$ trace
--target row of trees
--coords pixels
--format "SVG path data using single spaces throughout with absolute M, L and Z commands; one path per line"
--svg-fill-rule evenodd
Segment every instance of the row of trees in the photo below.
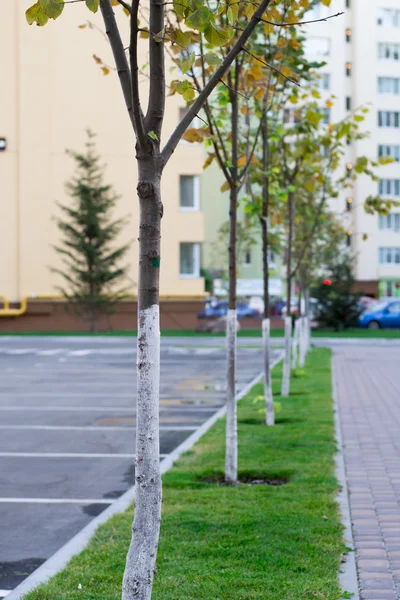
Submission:
M 149 0 L 149 4 L 140 7 L 139 0 L 86 0 L 87 8 L 94 12 L 100 9 L 113 54 L 133 134 L 132 149 L 136 156 L 138 171 L 137 193 L 140 207 L 138 313 L 138 386 L 135 477 L 136 481 L 135 516 L 123 584 L 122 600 L 150 600 L 156 561 L 161 517 L 162 490 L 159 463 L 159 289 L 161 220 L 164 209 L 161 196 L 162 175 L 180 139 L 206 143 L 208 150 L 207 165 L 216 160 L 225 179 L 222 190 L 229 190 L 229 308 L 227 324 L 228 367 L 227 372 L 227 423 L 225 480 L 234 485 L 238 479 L 238 465 L 235 381 L 236 377 L 236 297 L 238 204 L 242 201 L 247 220 L 257 224 L 262 238 L 265 302 L 263 328 L 264 346 L 266 425 L 274 425 L 274 406 L 271 387 L 269 336 L 270 320 L 267 259 L 272 227 L 285 255 L 287 283 L 287 307 L 291 305 L 292 282 L 298 280 L 303 296 L 307 299 L 312 273 L 319 267 L 316 247 L 326 244 L 327 232 L 334 222 L 327 203 L 359 174 L 366 174 L 375 179 L 372 169 L 379 164 L 364 157 L 358 158 L 352 170 L 343 170 L 342 160 L 346 142 L 363 138 L 359 128 L 365 109 L 357 110 L 341 123 L 331 124 L 326 116 L 333 100 L 322 106 L 318 90 L 317 64 L 306 62 L 301 25 L 307 18 L 307 11 L 316 4 L 330 5 L 330 0 L 172 0 Z M 161 144 L 166 92 L 165 56 L 166 52 L 179 68 L 180 77 L 169 83 L 171 93 L 180 94 L 187 103 L 188 110 L 166 142 Z M 60 0 L 39 0 L 27 10 L 27 22 L 42 25 L 61 16 L 67 2 Z M 149 96 L 143 100 L 139 84 L 139 38 L 144 38 L 148 48 Z M 291 359 L 291 322 L 289 313 L 286 320 L 283 395 L 289 395 Z M 309 338 L 307 321 L 303 319 L 299 331 L 301 361 L 304 362 Z M 123 40 L 114 7 L 119 7 L 120 18 L 129 17 L 130 40 Z M 386 210 L 379 199 L 369 198 L 368 209 Z M 190 125 L 197 115 L 205 125 L 197 129 Z

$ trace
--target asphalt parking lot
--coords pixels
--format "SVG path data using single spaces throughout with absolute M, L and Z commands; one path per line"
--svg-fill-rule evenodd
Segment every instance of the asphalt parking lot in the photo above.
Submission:
M 129 338 L 4 338 L 0 339 L 0 567 L 0 598 L 4 596 L 133 484 L 133 458 L 135 439 L 135 339 Z M 184 338 L 171 342 L 162 341 L 160 426 L 161 430 L 161 455 L 167 455 L 224 404 L 225 351 L 223 347 L 207 347 L 203 341 L 196 345 L 188 344 Z M 262 355 L 258 348 L 240 348 L 238 352 L 238 392 L 262 370 Z

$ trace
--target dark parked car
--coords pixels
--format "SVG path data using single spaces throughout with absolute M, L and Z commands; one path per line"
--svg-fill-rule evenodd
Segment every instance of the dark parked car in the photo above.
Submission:
M 226 316 L 228 312 L 228 301 L 220 301 L 213 305 L 209 305 L 202 311 L 197 314 L 198 318 L 218 318 Z M 237 318 L 240 319 L 246 317 L 254 317 L 258 315 L 257 311 L 244 302 L 239 301 L 237 304 Z
M 372 306 L 362 313 L 359 319 L 359 325 L 361 328 L 378 329 L 400 329 L 400 299 L 396 300 L 387 300 L 372 304 Z

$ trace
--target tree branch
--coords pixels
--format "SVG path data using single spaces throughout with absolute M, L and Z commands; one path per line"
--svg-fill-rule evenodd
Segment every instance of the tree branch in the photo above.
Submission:
M 134 122 L 135 130 L 139 147 L 144 148 L 146 145 L 146 140 L 144 126 L 144 116 L 141 108 L 138 77 L 139 73 L 138 62 L 138 18 L 139 0 L 133 0 L 130 19 L 130 41 L 129 50 L 131 74 L 131 87 L 133 110 Z
M 297 25 L 304 25 L 321 22 L 325 22 L 329 20 L 330 19 L 338 17 L 346 13 L 342 12 L 339 12 L 337 13 L 324 18 L 314 20 L 306 21 L 302 21 L 291 23 L 277 23 L 267 20 L 263 18 L 260 18 L 260 21 L 264 22 L 277 27 L 291 27 Z
M 111 5 L 110 0 L 100 0 L 100 7 L 105 26 L 106 33 L 110 43 L 112 50 L 125 102 L 132 125 L 136 132 L 136 126 L 133 112 L 132 95 L 132 88 L 131 75 L 127 59 L 114 13 Z
M 165 107 L 165 73 L 164 44 L 163 40 L 159 41 L 155 39 L 156 34 L 160 34 L 164 29 L 164 6 L 162 0 L 150 0 L 150 16 L 149 29 L 150 33 L 149 42 L 150 84 L 148 109 L 145 120 L 145 126 L 147 131 L 154 131 L 160 140 Z
M 130 4 L 129 4 L 123 0 L 117 0 L 120 5 L 122 6 L 130 13 L 132 12 L 132 8 Z
M 164 164 L 169 160 L 186 129 L 195 116 L 199 111 L 231 65 L 235 59 L 237 57 L 255 29 L 263 14 L 270 4 L 271 0 L 261 0 L 260 4 L 243 32 L 232 48 L 228 53 L 221 65 L 216 70 L 181 121 L 177 126 L 162 151 L 162 156 Z

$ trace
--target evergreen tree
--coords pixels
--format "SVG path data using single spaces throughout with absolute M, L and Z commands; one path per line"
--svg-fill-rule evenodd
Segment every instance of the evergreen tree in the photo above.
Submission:
M 59 205 L 63 215 L 57 219 L 57 225 L 62 235 L 60 245 L 54 248 L 62 257 L 63 268 L 52 270 L 61 275 L 65 284 L 59 288 L 72 310 L 87 322 L 90 331 L 95 332 L 98 319 L 112 313 L 116 302 L 123 298 L 126 288 L 120 286 L 126 276 L 127 267 L 120 264 L 128 249 L 128 244 L 115 248 L 113 243 L 128 219 L 112 220 L 112 212 L 119 197 L 114 192 L 111 186 L 103 184 L 103 174 L 104 166 L 100 164 L 100 158 L 95 149 L 94 134 L 88 130 L 84 153 L 66 151 L 75 160 L 77 167 L 76 175 L 66 184 L 67 191 L 72 200 L 70 205 Z
M 361 292 L 355 292 L 354 288 L 356 281 L 354 275 L 354 259 L 350 253 L 336 248 L 334 253 L 330 256 L 324 270 L 323 281 L 321 275 L 319 285 L 316 285 L 312 292 L 313 297 L 318 301 L 318 305 L 316 317 L 319 326 L 323 327 L 332 328 L 336 331 L 342 330 L 357 326 L 358 320 L 363 308 L 360 302 Z

